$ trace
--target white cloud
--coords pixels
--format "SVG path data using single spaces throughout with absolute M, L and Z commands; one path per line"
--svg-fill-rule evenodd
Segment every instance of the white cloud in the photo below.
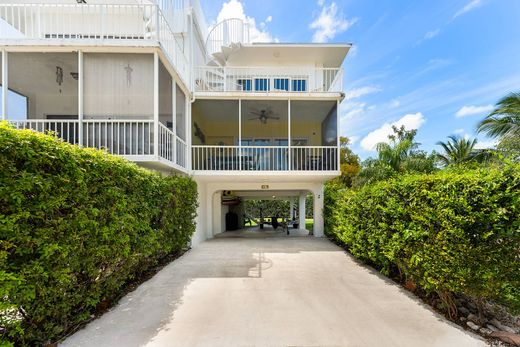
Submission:
M 389 107 L 393 109 L 396 108 L 398 108 L 401 104 L 399 100 L 397 99 L 392 99 L 394 100 L 390 101 Z
M 458 118 L 474 115 L 482 115 L 486 113 L 488 113 L 494 109 L 493 105 L 477 106 L 473 106 L 469 105 L 471 106 L 464 106 L 457 111 L 455 115 Z
M 338 34 L 344 32 L 357 22 L 359 18 L 345 19 L 342 13 L 338 12 L 338 5 L 333 1 L 329 6 L 326 6 L 324 0 L 319 0 L 318 4 L 321 8 L 320 15 L 308 26 L 315 31 L 311 41 L 320 43 L 327 42 L 333 39 Z
M 346 91 L 346 99 L 349 100 L 355 99 L 360 97 L 366 95 L 374 93 L 381 91 L 381 89 L 377 87 L 373 86 L 364 86 L 366 87 L 362 87 L 353 89 Z
M 497 146 L 498 142 L 497 140 L 489 140 L 485 141 L 478 141 L 475 146 L 474 148 L 477 149 L 485 149 L 494 148 Z
M 457 129 L 454 130 L 454 134 L 461 135 L 459 134 L 463 134 L 465 133 L 465 129 L 461 128 Z
M 256 21 L 254 17 L 250 17 L 246 15 L 244 10 L 244 6 L 240 0 L 230 0 L 223 3 L 222 7 L 217 17 L 217 23 L 218 23 L 226 19 L 235 18 L 243 19 L 242 20 L 249 25 L 249 29 L 250 37 L 251 42 L 278 42 L 278 40 L 269 33 L 265 28 L 267 23 L 272 22 L 272 16 L 268 16 L 264 22 L 261 22 L 257 27 Z
M 427 40 L 431 39 L 435 37 L 440 33 L 440 29 L 437 29 L 429 31 L 424 35 L 423 40 Z
M 472 0 L 468 3 L 462 8 L 454 14 L 453 19 L 454 19 L 482 5 L 482 0 Z
M 362 139 L 360 144 L 362 148 L 368 151 L 373 151 L 378 143 L 384 142 L 388 142 L 388 135 L 391 135 L 393 133 L 392 126 L 400 127 L 403 126 L 408 130 L 418 129 L 423 125 L 426 120 L 422 113 L 419 112 L 415 114 L 408 114 L 402 117 L 398 120 L 392 123 L 385 123 L 379 128 L 371 132 L 366 136 Z

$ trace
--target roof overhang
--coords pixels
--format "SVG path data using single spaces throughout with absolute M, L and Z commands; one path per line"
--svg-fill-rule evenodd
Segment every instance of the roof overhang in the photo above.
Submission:
M 288 43 L 255 43 L 251 44 L 244 44 L 228 58 L 227 63 L 230 66 L 273 66 L 278 65 L 282 66 L 287 65 L 317 65 L 330 68 L 337 68 L 341 66 L 352 45 L 348 43 L 328 44 L 316 44 L 310 43 L 300 44 L 296 43 L 292 44 Z

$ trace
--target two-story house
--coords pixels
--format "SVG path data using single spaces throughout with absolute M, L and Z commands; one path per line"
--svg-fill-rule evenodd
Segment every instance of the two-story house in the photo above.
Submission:
M 100 148 L 166 174 L 178 173 L 192 176 L 198 184 L 199 202 L 196 233 L 191 243 L 196 244 L 224 230 L 224 216 L 230 207 L 221 203 L 223 191 L 233 191 L 237 196 L 258 197 L 284 197 L 299 200 L 300 225 L 304 225 L 306 195 L 312 192 L 314 199 L 314 236 L 323 236 L 323 187 L 325 181 L 339 175 L 339 106 L 344 96 L 342 89 L 343 74 L 341 66 L 350 48 L 350 44 L 295 44 L 250 42 L 248 25 L 239 19 L 229 19 L 208 28 L 198 0 L 56 0 L 52 2 L 39 0 L 11 0 L 9 4 L 0 4 L 1 94 L 1 116 L 17 127 L 53 132 L 65 141 L 82 146 Z

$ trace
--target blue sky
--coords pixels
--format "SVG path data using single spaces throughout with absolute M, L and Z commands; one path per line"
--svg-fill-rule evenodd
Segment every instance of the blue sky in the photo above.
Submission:
M 445 140 L 448 135 L 475 136 L 475 126 L 501 97 L 511 92 L 520 90 L 520 0 L 438 0 L 434 1 L 384 0 L 321 0 L 313 1 L 291 0 L 230 0 L 226 1 L 200 0 L 209 24 L 222 17 L 242 15 L 253 23 L 256 31 L 253 35 L 264 41 L 275 40 L 281 42 L 348 42 L 354 45 L 344 64 L 347 96 L 341 107 L 341 134 L 352 138 L 352 149 L 363 158 L 374 155 L 373 145 L 385 139 L 391 124 L 403 124 L 409 128 L 418 128 L 418 140 L 426 151 L 435 149 L 438 140 Z M 487 147 L 494 143 L 489 139 L 479 135 L 480 146 Z

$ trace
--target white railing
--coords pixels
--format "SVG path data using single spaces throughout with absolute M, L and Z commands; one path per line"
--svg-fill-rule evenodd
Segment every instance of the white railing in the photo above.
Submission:
M 77 120 L 27 120 L 19 121 L 15 120 L 9 121 L 16 129 L 29 129 L 44 133 L 51 133 L 67 142 L 93 148 L 103 149 L 112 154 L 124 156 L 136 160 L 153 160 L 152 156 L 156 154 L 154 150 L 154 120 L 92 120 L 88 119 L 81 122 Z M 157 155 L 183 168 L 187 168 L 187 147 L 186 142 L 175 135 L 170 129 L 159 123 L 159 149 Z M 82 132 L 80 136 L 80 123 Z
M 300 146 L 296 147 L 280 146 L 216 146 L 194 145 L 192 148 L 192 169 L 200 171 L 338 171 L 337 147 L 316 146 L 308 147 Z
M 176 164 L 182 167 L 186 168 L 187 166 L 187 153 L 188 147 L 185 141 L 178 137 L 176 137 Z
M 76 120 L 25 120 L 22 121 L 14 120 L 9 122 L 16 128 L 19 129 L 30 129 L 39 132 L 46 133 L 51 132 L 57 137 L 62 139 L 67 142 L 74 144 L 79 144 L 79 122 Z
M 206 50 L 208 55 L 221 51 L 223 46 L 229 46 L 234 43 L 250 43 L 249 24 L 238 18 L 230 18 L 217 23 L 211 30 L 208 35 L 206 42 Z
M 343 70 L 340 68 L 312 68 L 288 67 L 284 68 L 278 67 L 216 67 L 204 66 L 194 68 L 194 87 L 196 92 L 235 92 L 235 91 L 268 93 L 283 92 L 342 92 Z
M 0 18 L 9 25 L 0 25 L 0 39 L 51 39 L 63 41 L 69 41 L 73 40 L 102 42 L 117 40 L 150 40 L 160 43 L 170 61 L 178 70 L 185 82 L 189 81 L 188 61 L 183 48 L 183 44 L 175 34 L 172 22 L 175 18 L 182 18 L 185 14 L 184 10 L 178 10 L 174 7 L 169 8 L 180 16 L 167 15 L 170 19 L 166 18 L 158 5 L 152 4 L 50 4 L 0 4 Z

